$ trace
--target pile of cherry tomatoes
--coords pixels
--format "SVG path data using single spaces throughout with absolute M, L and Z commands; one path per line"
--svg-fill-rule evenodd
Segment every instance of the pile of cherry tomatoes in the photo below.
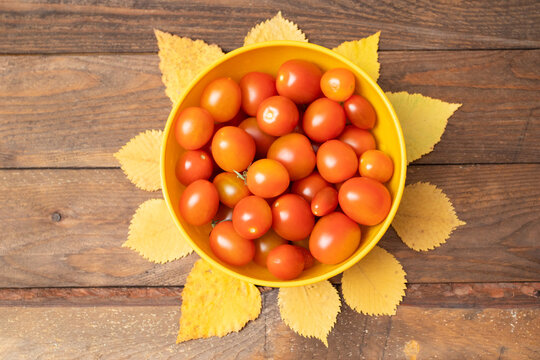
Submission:
M 370 131 L 376 123 L 376 112 L 368 100 L 353 93 L 357 87 L 354 74 L 348 69 L 336 68 L 323 72 L 315 64 L 302 60 L 289 60 L 281 65 L 275 79 L 267 73 L 253 72 L 245 74 L 238 83 L 229 78 L 218 78 L 207 85 L 202 94 L 199 107 L 188 107 L 178 114 L 174 129 L 177 141 L 185 150 L 176 164 L 176 177 L 186 187 L 181 196 L 179 208 L 183 219 L 189 224 L 198 226 L 213 222 L 214 227 L 209 237 L 210 247 L 217 258 L 230 265 L 243 266 L 252 261 L 267 268 L 276 277 L 283 280 L 294 279 L 317 261 L 326 264 L 337 264 L 349 258 L 357 249 L 361 240 L 361 225 L 376 225 L 386 217 L 391 207 L 391 196 L 384 184 L 393 176 L 393 162 L 386 154 L 376 149 L 376 142 Z

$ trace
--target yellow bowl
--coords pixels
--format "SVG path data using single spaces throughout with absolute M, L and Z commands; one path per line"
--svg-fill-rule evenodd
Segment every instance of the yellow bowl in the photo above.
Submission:
M 181 233 L 199 255 L 213 266 L 237 278 L 259 285 L 275 287 L 301 286 L 325 280 L 344 271 L 362 259 L 377 243 L 390 225 L 399 205 L 405 183 L 406 165 L 405 145 L 400 125 L 392 106 L 382 90 L 364 71 L 342 56 L 326 48 L 317 45 L 292 41 L 270 41 L 240 48 L 228 53 L 201 73 L 192 81 L 170 113 L 165 129 L 163 144 L 161 150 L 161 174 L 163 194 L 170 212 Z M 377 147 L 389 155 L 394 161 L 394 174 L 391 180 L 386 184 L 392 196 L 393 202 L 390 212 L 385 221 L 375 226 L 362 227 L 362 240 L 360 246 L 352 256 L 343 262 L 336 265 L 318 264 L 302 273 L 299 278 L 289 281 L 281 281 L 270 274 L 268 270 L 253 263 L 240 267 L 228 265 L 218 259 L 212 252 L 209 246 L 210 225 L 198 227 L 187 224 L 181 217 L 179 210 L 179 199 L 184 188 L 175 177 L 175 165 L 180 155 L 184 150 L 176 142 L 173 130 L 177 115 L 183 109 L 190 106 L 198 106 L 202 91 L 208 83 L 219 77 L 230 77 L 238 82 L 244 74 L 253 71 L 265 72 L 275 76 L 280 65 L 289 59 L 303 59 L 315 63 L 324 71 L 336 67 L 344 67 L 352 70 L 356 77 L 357 85 L 356 92 L 369 100 L 376 110 L 377 122 L 373 132 L 377 142 Z

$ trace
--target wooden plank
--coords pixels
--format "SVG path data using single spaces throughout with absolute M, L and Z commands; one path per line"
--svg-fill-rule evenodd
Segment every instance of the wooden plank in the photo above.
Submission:
M 205 0 L 185 3 L 168 0 L 133 2 L 122 0 L 107 5 L 78 0 L 66 4 L 54 1 L 36 1 L 28 2 L 8 0 L 0 4 L 1 21 L 0 26 L 0 53 L 133 52 L 152 52 L 157 49 L 151 28 L 157 28 L 185 36 L 202 39 L 211 43 L 219 43 L 226 51 L 241 46 L 245 35 L 250 28 L 261 21 L 274 16 L 278 10 L 282 10 L 285 17 L 297 23 L 306 33 L 311 41 L 325 46 L 334 47 L 342 41 L 360 38 L 380 30 L 384 31 L 381 45 L 383 49 L 449 49 L 538 48 L 540 44 L 539 5 L 535 0 L 521 1 L 517 0 L 477 1 L 473 4 L 464 0 L 451 2 L 422 0 L 414 4 L 404 1 L 395 2 L 370 0 L 357 4 L 353 2 L 342 0 L 329 3 L 324 1 L 304 1 L 272 3 L 230 0 L 216 2 Z
M 161 83 L 157 55 L 99 55 L 95 56 L 0 56 L 0 158 L 0 167 L 102 167 L 119 166 L 111 154 L 142 130 L 163 128 L 171 106 Z M 538 162 L 540 151 L 540 118 L 537 107 L 540 90 L 540 78 L 535 69 L 540 67 L 540 51 L 530 51 L 390 52 L 381 53 L 382 73 L 380 83 L 384 90 L 419 92 L 429 96 L 464 104 L 452 118 L 442 139 L 433 152 L 419 162 L 426 163 L 471 163 Z
M 0 287 L 114 286 L 147 286 L 182 285 L 196 256 L 164 265 L 153 265 L 129 250 L 120 247 L 127 235 L 128 223 L 137 206 L 147 198 L 160 197 L 160 193 L 146 193 L 138 190 L 126 180 L 119 169 L 77 170 L 44 170 L 0 170 L 0 197 L 3 201 L 0 211 L 0 221 L 3 230 L 0 243 Z M 391 229 L 383 238 L 380 245 L 392 252 L 403 263 L 409 281 L 414 283 L 437 282 L 471 282 L 538 281 L 540 272 L 540 251 L 538 240 L 540 229 L 540 190 L 537 185 L 540 172 L 540 164 L 449 166 L 411 166 L 409 172 L 408 182 L 429 181 L 441 187 L 453 202 L 459 217 L 469 224 L 457 230 L 446 244 L 432 252 L 418 253 L 407 248 Z
M 239 332 L 224 337 L 190 341 L 179 345 L 174 345 L 180 306 L 180 289 L 73 289 L 39 290 L 0 290 L 0 349 L 2 354 L 11 354 L 18 359 L 85 357 L 122 359 L 132 357 L 160 359 L 181 357 L 188 359 L 230 358 L 245 359 L 277 358 L 282 359 L 343 358 L 370 359 L 377 358 L 384 359 L 407 358 L 404 348 L 414 340 L 418 346 L 418 358 L 496 358 L 507 359 L 536 358 L 540 352 L 537 337 L 540 330 L 539 283 L 523 284 L 471 284 L 474 290 L 467 292 L 457 291 L 462 285 L 423 284 L 408 288 L 404 303 L 394 317 L 368 317 L 352 311 L 347 305 L 343 305 L 334 329 L 330 334 L 328 349 L 318 340 L 304 338 L 294 333 L 281 321 L 277 304 L 277 288 L 263 293 L 263 310 L 261 316 Z M 436 303 L 454 302 L 455 307 L 445 308 L 420 300 L 426 295 Z M 10 293 L 18 302 L 5 302 Z M 478 306 L 471 309 L 466 304 L 474 303 Z M 86 306 L 96 301 L 96 306 Z M 482 291 L 490 286 L 490 292 Z M 176 304 L 170 302 L 175 297 Z

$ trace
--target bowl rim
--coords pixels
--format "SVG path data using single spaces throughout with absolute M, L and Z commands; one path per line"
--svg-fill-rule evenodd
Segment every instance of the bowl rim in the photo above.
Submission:
M 167 119 L 160 151 L 160 170 L 162 193 L 170 214 L 181 234 L 200 257 L 209 263 L 213 267 L 218 269 L 233 277 L 259 286 L 278 287 L 292 287 L 313 284 L 328 279 L 341 273 L 356 264 L 372 250 L 387 231 L 398 209 L 404 190 L 407 167 L 405 142 L 401 125 L 392 105 L 381 88 L 364 70 L 342 55 L 325 47 L 315 44 L 304 42 L 288 40 L 273 40 L 249 45 L 238 48 L 227 53 L 201 71 L 187 86 L 176 103 L 174 103 Z M 240 54 L 261 48 L 287 46 L 306 48 L 321 52 L 338 59 L 361 74 L 366 81 L 372 86 L 383 101 L 389 112 L 398 134 L 402 171 L 399 179 L 398 188 L 390 210 L 381 227 L 372 240 L 364 249 L 346 260 L 339 266 L 332 270 L 308 279 L 278 280 L 273 281 L 254 278 L 234 271 L 220 264 L 202 250 L 191 238 L 175 215 L 165 181 L 165 151 L 168 137 L 175 117 L 181 104 L 195 85 L 215 67 L 226 61 Z

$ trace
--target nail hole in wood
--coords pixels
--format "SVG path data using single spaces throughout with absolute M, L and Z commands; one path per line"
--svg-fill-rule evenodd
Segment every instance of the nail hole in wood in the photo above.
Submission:
M 51 216 L 52 221 L 55 222 L 60 222 L 62 218 L 61 214 L 57 212 L 54 212 Z

